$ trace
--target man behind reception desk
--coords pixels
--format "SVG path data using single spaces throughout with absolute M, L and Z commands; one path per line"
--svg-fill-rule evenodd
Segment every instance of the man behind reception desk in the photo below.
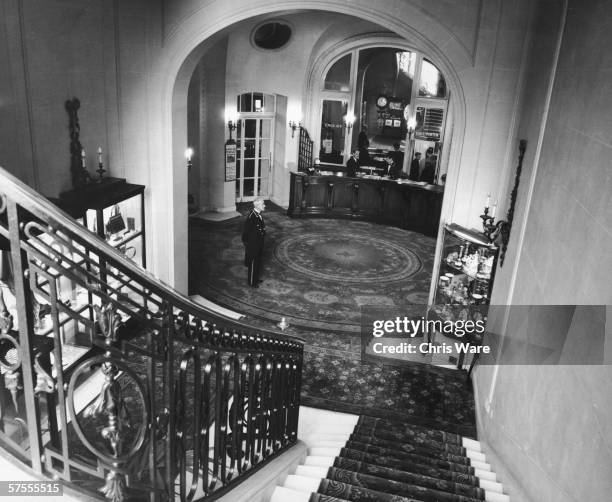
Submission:
M 409 175 L 409 179 L 413 181 L 419 181 L 421 168 L 420 170 L 421 152 L 415 152 L 414 157 L 411 163 L 410 168 Z
M 359 150 L 354 150 L 346 165 L 346 173 L 348 177 L 355 177 L 356 173 L 359 169 Z
M 385 167 L 384 175 L 389 177 L 392 179 L 396 179 L 400 176 L 401 172 L 401 165 L 398 165 L 395 160 L 392 152 L 389 152 L 386 157 L 385 160 L 387 164 L 386 169 Z

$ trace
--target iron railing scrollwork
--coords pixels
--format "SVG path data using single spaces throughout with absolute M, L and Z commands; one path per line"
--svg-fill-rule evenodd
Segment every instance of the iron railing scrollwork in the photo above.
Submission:
M 11 275 L 2 277 L 5 297 L 15 296 L 11 320 L 0 311 L 0 446 L 38 474 L 61 480 L 80 492 L 117 501 L 136 499 L 163 500 L 214 500 L 297 441 L 303 347 L 302 341 L 274 332 L 259 331 L 216 315 L 164 285 L 0 168 L 0 243 L 11 268 Z
M 298 154 L 298 172 L 307 172 L 314 166 L 313 149 L 314 143 L 310 137 L 306 128 L 300 126 Z

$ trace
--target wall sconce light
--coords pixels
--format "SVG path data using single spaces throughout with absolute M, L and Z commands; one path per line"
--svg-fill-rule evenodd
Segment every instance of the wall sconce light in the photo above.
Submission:
M 350 131 L 352 128 L 355 120 L 355 116 L 354 114 L 349 112 L 343 118 L 346 128 Z
M 185 151 L 185 153 L 184 154 L 187 161 L 187 166 L 188 170 L 190 170 L 192 166 L 192 159 L 194 151 L 191 147 L 188 147 Z
M 229 139 L 232 140 L 232 132 L 237 129 L 237 124 L 235 121 L 229 120 L 228 119 L 227 125 L 229 132 Z
M 483 213 L 480 217 L 483 221 L 483 232 L 491 242 L 497 243 L 500 247 L 500 254 L 499 259 L 501 268 L 503 265 L 511 231 L 515 207 L 522 167 L 527 141 L 525 140 L 520 140 L 519 145 L 519 155 L 515 178 L 514 186 L 510 198 L 510 206 L 508 210 L 506 220 L 500 220 L 495 223 L 495 215 L 498 203 L 496 201 L 489 216 L 489 212 L 490 194 L 488 194 Z
M 302 125 L 301 122 L 302 121 L 298 122 L 291 120 L 288 124 L 292 132 L 292 136 L 290 137 L 294 138 L 294 136 L 296 129 L 301 128 Z
M 237 113 L 234 108 L 234 110 L 230 110 L 226 109 L 225 114 L 225 118 L 229 132 L 229 140 L 231 141 L 233 140 L 232 135 L 233 131 L 235 131 L 237 127 L 238 119 Z

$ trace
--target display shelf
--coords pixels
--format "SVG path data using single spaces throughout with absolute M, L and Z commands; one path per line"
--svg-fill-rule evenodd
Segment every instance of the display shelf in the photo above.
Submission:
M 135 184 L 127 183 L 125 179 L 117 178 L 106 178 L 100 183 L 94 183 L 80 189 L 62 193 L 59 200 L 60 207 L 69 210 L 70 214 L 80 219 L 85 226 L 142 267 L 146 267 L 146 259 L 145 248 L 146 234 L 144 210 L 144 186 Z M 131 256 L 123 250 L 129 243 L 135 255 Z
M 498 248 L 484 234 L 453 224 L 445 224 L 443 234 L 442 257 L 437 271 L 434 304 L 429 307 L 428 319 L 446 321 L 486 321 L 498 256 Z M 472 367 L 476 359 L 467 358 L 462 353 L 449 359 L 460 369 L 466 365 Z M 434 333 L 430 341 L 454 337 L 448 334 Z M 472 344 L 479 344 L 483 340 L 468 336 L 465 341 Z

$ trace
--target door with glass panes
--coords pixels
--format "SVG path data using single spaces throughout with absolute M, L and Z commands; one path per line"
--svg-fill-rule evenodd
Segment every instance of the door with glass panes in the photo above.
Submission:
M 267 198 L 269 194 L 269 184 L 272 160 L 272 147 L 273 121 L 272 117 L 239 117 L 237 132 L 236 202 L 253 200 L 257 197 Z

